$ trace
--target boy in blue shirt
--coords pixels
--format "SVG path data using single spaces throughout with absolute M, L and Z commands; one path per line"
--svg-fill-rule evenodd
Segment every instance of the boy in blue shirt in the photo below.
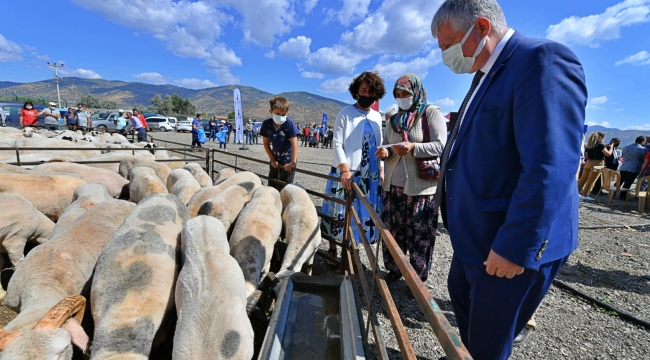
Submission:
M 298 152 L 298 141 L 297 136 L 299 132 L 295 123 L 286 116 L 289 110 L 289 103 L 284 97 L 276 96 L 269 101 L 270 105 L 270 112 L 272 117 L 262 122 L 260 134 L 263 138 L 263 142 L 265 150 L 270 160 L 269 182 L 269 186 L 273 187 L 280 191 L 284 188 L 284 185 L 272 180 L 278 180 L 288 184 L 293 183 Z

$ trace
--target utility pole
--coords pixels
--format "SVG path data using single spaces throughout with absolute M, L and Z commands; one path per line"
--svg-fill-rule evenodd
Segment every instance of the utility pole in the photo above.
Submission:
M 58 104 L 59 109 L 61 106 L 61 100 L 59 87 L 58 68 L 59 67 L 63 67 L 64 65 L 63 63 L 59 64 L 55 63 L 51 64 L 48 62 L 47 61 L 47 65 L 53 67 L 55 71 L 55 79 L 57 92 Z

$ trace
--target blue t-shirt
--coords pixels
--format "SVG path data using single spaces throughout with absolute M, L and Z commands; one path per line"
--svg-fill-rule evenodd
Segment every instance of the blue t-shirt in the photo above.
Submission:
M 199 130 L 202 126 L 200 122 L 197 118 L 194 118 L 193 122 L 192 123 L 193 126 L 192 127 L 191 133 L 196 134 L 198 134 L 199 131 L 196 129 L 194 129 L 194 125 L 196 125 Z
M 299 134 L 299 131 L 296 125 L 289 117 L 280 127 L 276 128 L 274 125 L 273 119 L 268 119 L 261 123 L 260 135 L 269 139 L 271 150 L 277 162 L 283 165 L 289 164 L 291 161 L 292 150 L 291 145 L 291 139 Z

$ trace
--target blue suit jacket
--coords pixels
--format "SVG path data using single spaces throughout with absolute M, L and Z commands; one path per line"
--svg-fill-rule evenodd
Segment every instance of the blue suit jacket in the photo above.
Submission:
M 454 253 L 464 264 L 480 266 L 486 260 L 490 250 L 525 268 L 536 269 L 542 264 L 568 256 L 578 245 L 578 213 L 579 199 L 575 176 L 579 165 L 587 93 L 582 66 L 576 56 L 565 46 L 548 40 L 527 38 L 515 31 L 484 80 L 467 109 L 463 122 L 448 161 L 442 212 L 443 220 L 450 233 Z

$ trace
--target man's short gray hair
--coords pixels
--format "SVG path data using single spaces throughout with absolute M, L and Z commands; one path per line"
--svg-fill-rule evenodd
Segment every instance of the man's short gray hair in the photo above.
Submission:
M 503 34 L 507 27 L 505 16 L 500 6 L 496 0 L 446 0 L 437 11 L 433 18 L 431 26 L 431 31 L 434 38 L 437 38 L 438 32 L 442 24 L 449 23 L 454 31 L 462 30 L 467 31 L 473 26 L 479 17 L 487 18 L 490 22 L 492 27 L 492 34 L 499 35 Z

